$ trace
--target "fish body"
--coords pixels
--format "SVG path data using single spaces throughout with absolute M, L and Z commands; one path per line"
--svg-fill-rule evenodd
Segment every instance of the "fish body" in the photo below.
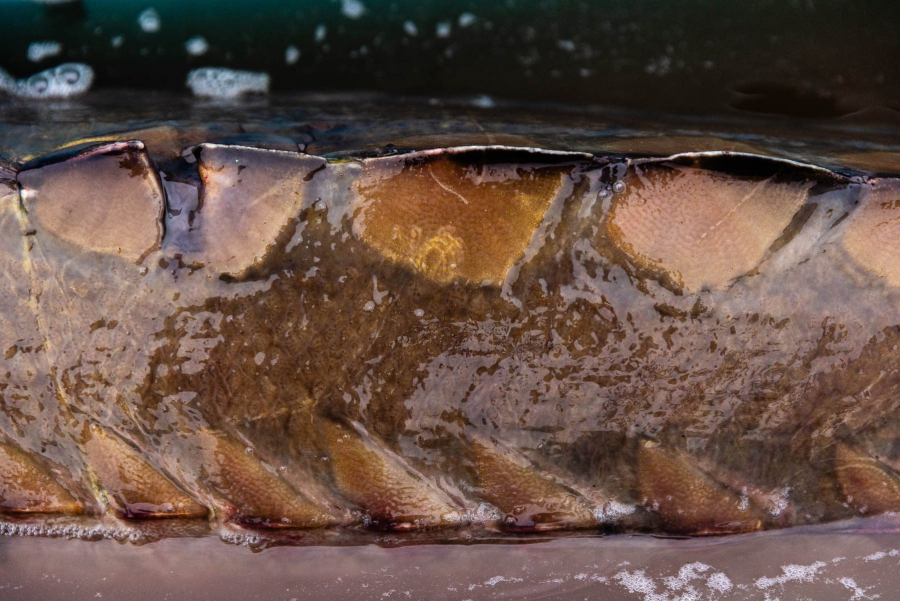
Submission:
M 200 523 L 256 533 L 416 531 L 443 538 L 476 533 L 563 530 L 681 534 L 725 534 L 824 522 L 900 510 L 900 448 L 895 444 L 900 330 L 895 308 L 900 300 L 900 182 L 738 152 L 698 153 L 657 158 L 542 150 L 520 146 L 467 146 L 337 157 L 206 142 L 160 158 L 141 140 L 95 141 L 5 168 L 0 225 L 2 380 L 0 395 L 0 510 L 9 524 L 52 519 L 140 524 Z

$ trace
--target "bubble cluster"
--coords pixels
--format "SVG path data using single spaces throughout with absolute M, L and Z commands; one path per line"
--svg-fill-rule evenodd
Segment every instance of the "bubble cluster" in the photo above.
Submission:
M 194 96 L 213 98 L 236 98 L 246 94 L 254 93 L 265 94 L 269 92 L 270 78 L 267 73 L 235 70 L 224 68 L 206 67 L 190 71 L 187 77 L 186 85 L 190 88 Z
M 25 79 L 17 80 L 0 68 L 0 89 L 14 96 L 30 99 L 53 99 L 66 98 L 82 94 L 91 88 L 94 77 L 93 69 L 89 66 L 81 63 L 65 63 L 56 67 L 42 71 Z
M 146 540 L 147 536 L 135 529 L 122 526 L 116 526 L 105 524 L 86 525 L 77 523 L 32 523 L 0 522 L 0 536 L 48 537 L 53 538 L 63 538 L 83 540 L 99 540 L 104 539 L 122 542 L 140 543 Z

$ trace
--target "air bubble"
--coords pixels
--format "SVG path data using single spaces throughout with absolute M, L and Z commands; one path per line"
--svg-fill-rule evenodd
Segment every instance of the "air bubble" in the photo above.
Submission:
M 621 181 L 617 181 L 613 186 L 613 191 L 618 194 L 618 193 L 622 193 L 625 189 L 625 183 Z
M 287 65 L 291 65 L 295 64 L 299 61 L 301 54 L 300 50 L 294 45 L 291 45 L 286 48 L 285 53 L 285 61 Z
M 198 35 L 192 37 L 185 42 L 185 48 L 189 55 L 194 56 L 199 56 L 205 54 L 209 49 L 209 44 L 204 37 Z
M 161 20 L 159 15 L 156 10 L 152 8 L 149 8 L 140 13 L 138 19 L 138 23 L 143 31 L 149 33 L 154 33 L 159 31 L 161 27 Z
M 59 55 L 63 49 L 59 42 L 51 41 L 43 41 L 41 42 L 33 42 L 28 46 L 27 53 L 28 59 L 33 62 L 39 62 L 46 58 Z
M 365 12 L 365 6 L 358 0 L 341 0 L 341 6 L 342 14 L 346 17 L 352 19 L 359 19 Z
M 459 15 L 458 21 L 458 25 L 463 28 L 469 27 L 471 25 L 475 23 L 476 17 L 475 15 L 469 12 L 465 12 Z

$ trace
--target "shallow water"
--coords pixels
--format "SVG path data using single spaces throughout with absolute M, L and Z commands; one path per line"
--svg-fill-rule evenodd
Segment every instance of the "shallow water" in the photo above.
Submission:
M 429 599 L 453 601 L 499 599 L 557 599 L 575 601 L 600 598 L 618 601 L 691 601 L 803 599 L 855 601 L 893 598 L 900 583 L 900 538 L 889 519 L 878 532 L 828 530 L 744 535 L 734 538 L 678 540 L 617 536 L 600 539 L 568 538 L 523 545 L 437 545 L 406 547 L 278 547 L 259 552 L 209 539 L 166 540 L 139 547 L 108 541 L 90 543 L 60 539 L 0 538 L 0 596 L 9 601 L 58 598 L 87 599 L 193 599 L 198 601 L 360 599 Z

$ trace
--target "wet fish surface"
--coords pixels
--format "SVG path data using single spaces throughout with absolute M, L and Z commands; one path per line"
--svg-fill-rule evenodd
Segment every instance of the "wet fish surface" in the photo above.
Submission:
M 179 536 L 209 532 L 304 543 L 365 538 L 367 532 L 400 531 L 448 541 L 555 530 L 588 533 L 727 534 L 835 521 L 900 511 L 900 450 L 895 422 L 900 298 L 900 181 L 886 174 L 814 165 L 705 139 L 705 151 L 650 157 L 645 145 L 591 152 L 538 148 L 516 137 L 455 145 L 419 139 L 374 150 L 315 154 L 288 141 L 209 141 L 210 130 L 153 128 L 73 142 L 54 152 L 0 163 L 0 263 L 6 281 L 0 292 L 0 529 L 6 533 Z

